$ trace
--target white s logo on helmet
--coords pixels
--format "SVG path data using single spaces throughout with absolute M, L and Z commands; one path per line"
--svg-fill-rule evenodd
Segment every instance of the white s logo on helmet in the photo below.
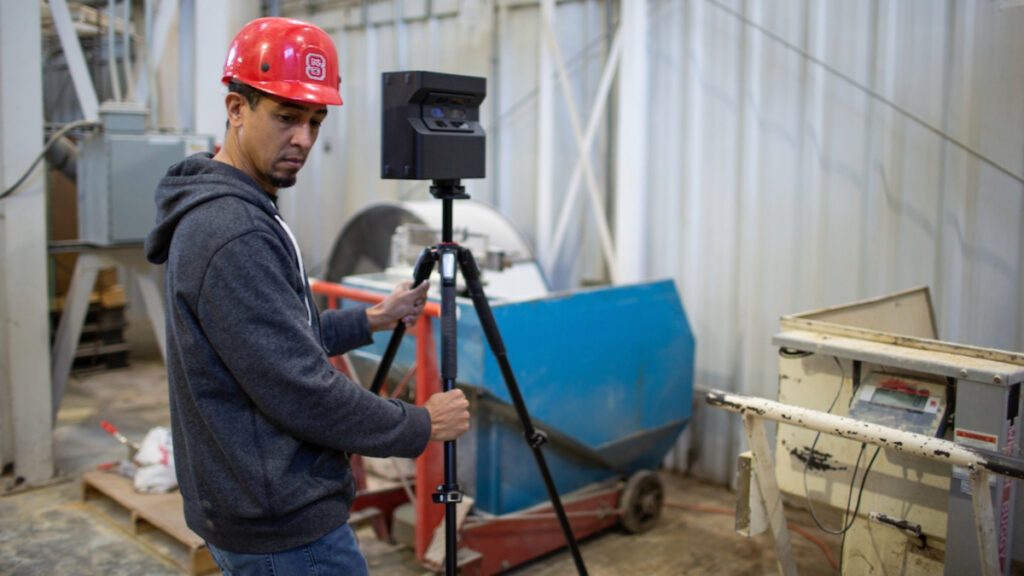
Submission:
M 326 67 L 327 63 L 326 59 L 323 55 L 314 53 L 307 53 L 305 60 L 305 71 L 307 76 L 312 80 L 321 81 L 325 79 L 326 75 Z

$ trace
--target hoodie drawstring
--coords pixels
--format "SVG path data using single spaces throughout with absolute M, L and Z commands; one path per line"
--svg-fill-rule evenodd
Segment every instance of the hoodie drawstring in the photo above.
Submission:
M 290 229 L 279 215 L 275 213 L 274 217 L 281 226 L 292 243 L 296 254 L 299 266 L 299 270 L 305 286 L 306 286 L 307 278 L 305 272 L 300 248 L 298 242 Z M 307 311 L 307 322 L 311 327 L 312 323 L 312 315 L 309 300 L 305 288 L 303 294 Z

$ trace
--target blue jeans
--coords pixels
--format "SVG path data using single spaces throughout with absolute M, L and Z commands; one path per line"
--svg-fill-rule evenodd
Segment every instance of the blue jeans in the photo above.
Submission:
M 367 564 L 358 546 L 354 533 L 348 524 L 345 524 L 311 544 L 272 554 L 244 554 L 225 551 L 206 543 L 214 560 L 225 576 L 331 576 L 335 575 L 356 576 L 369 576 Z

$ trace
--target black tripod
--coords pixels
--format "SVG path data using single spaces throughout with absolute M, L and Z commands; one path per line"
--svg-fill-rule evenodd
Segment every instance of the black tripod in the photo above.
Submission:
M 441 367 L 442 389 L 448 391 L 454 388 L 457 371 L 456 311 L 455 302 L 455 278 L 456 268 L 460 269 L 489 346 L 497 361 L 524 432 L 525 439 L 531 448 L 579 574 L 585 576 L 587 572 L 558 493 L 541 449 L 548 437 L 534 428 L 506 354 L 505 347 L 483 290 L 478 267 L 472 253 L 453 241 L 452 224 L 452 200 L 469 198 L 458 180 L 434 180 L 430 193 L 443 202 L 442 243 L 423 250 L 414 267 L 414 285 L 418 285 L 429 278 L 436 261 L 441 263 Z M 433 498 L 434 503 L 445 504 L 446 575 L 455 576 L 457 567 L 457 542 L 456 505 L 463 498 L 457 481 L 455 441 L 444 442 L 444 483 L 438 486 Z M 371 391 L 379 394 L 405 331 L 405 325 L 400 322 L 391 337 L 371 386 Z

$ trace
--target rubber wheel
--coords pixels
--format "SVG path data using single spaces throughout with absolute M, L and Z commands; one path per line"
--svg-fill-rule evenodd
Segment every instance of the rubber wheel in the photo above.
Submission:
M 623 490 L 620 501 L 621 524 L 627 532 L 634 534 L 646 532 L 654 526 L 660 517 L 664 499 L 664 491 L 662 483 L 655 472 L 648 470 L 642 470 L 633 474 L 628 480 Z

